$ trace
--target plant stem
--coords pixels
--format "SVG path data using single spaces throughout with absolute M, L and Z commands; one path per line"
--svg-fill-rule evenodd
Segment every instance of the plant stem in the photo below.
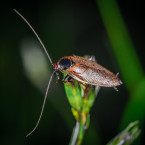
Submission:
M 76 124 L 73 130 L 73 131 L 70 143 L 68 144 L 71 145 L 75 145 L 76 142 L 78 137 L 79 132 L 80 124 L 77 120 L 76 123 Z
M 71 145 L 81 145 L 81 144 L 83 140 L 84 134 L 84 129 L 85 131 L 83 123 L 83 118 L 82 116 L 80 122 L 76 121 L 76 124 L 73 130 L 73 131 L 70 143 L 68 144 Z
M 77 142 L 77 144 L 75 145 L 81 145 L 81 144 L 83 140 L 84 134 L 84 129 L 85 131 L 84 126 L 84 119 L 82 115 L 80 121 L 79 132 Z

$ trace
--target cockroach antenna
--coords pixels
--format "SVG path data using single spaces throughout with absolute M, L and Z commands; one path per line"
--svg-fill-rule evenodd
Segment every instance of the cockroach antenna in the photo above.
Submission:
M 37 122 L 35 126 L 31 131 L 30 133 L 25 136 L 27 137 L 33 133 L 36 129 L 38 126 L 42 116 L 44 109 L 46 101 L 47 96 L 51 81 L 52 81 L 53 76 L 56 71 L 55 69 L 52 73 L 49 81 L 48 84 L 45 95 L 41 110 L 40 115 Z M 14 10 L 24 21 L 29 27 L 35 35 L 38 40 L 43 48 L 47 56 L 50 61 L 50 62 L 52 65 L 53 66 L 54 65 L 46 49 L 46 48 L 38 35 L 31 25 L 26 19 L 23 15 L 21 15 L 15 8 Z
M 29 27 L 35 35 L 38 40 L 43 48 L 49 60 L 53 67 L 53 63 L 46 49 L 46 48 L 38 35 L 34 29 L 31 25 L 22 14 L 21 14 L 15 9 L 13 9 L 24 21 Z
M 51 81 L 55 72 L 55 69 L 52 73 L 49 81 L 48 84 L 45 95 L 42 107 L 40 115 L 37 122 L 35 126 L 31 131 L 31 132 L 26 135 L 26 137 L 30 136 L 36 129 L 38 126 L 42 116 L 44 110 L 45 104 L 47 98 L 48 90 L 50 86 Z

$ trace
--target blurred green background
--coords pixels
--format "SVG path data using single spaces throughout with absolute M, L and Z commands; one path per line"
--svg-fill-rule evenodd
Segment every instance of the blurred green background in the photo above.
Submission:
M 120 92 L 116 92 L 113 88 L 101 88 L 91 112 L 91 123 L 90 127 L 85 134 L 83 145 L 105 144 L 132 121 L 139 120 L 142 131 L 140 138 L 133 144 L 145 144 L 144 136 L 145 94 L 145 81 L 144 77 L 145 59 L 144 51 L 145 45 L 144 41 L 145 37 L 145 22 L 144 18 L 145 14 L 145 6 L 142 1 L 134 1 L 112 0 L 108 1 L 94 0 L 83 1 L 79 0 L 49 1 L 25 1 L 5 1 L 2 5 L 0 16 L 1 20 L 0 25 L 0 32 L 1 36 L 0 47 L 0 130 L 0 144 L 4 145 L 13 144 L 19 144 L 23 145 L 28 144 L 34 145 L 47 144 L 68 144 L 75 124 L 75 120 L 71 112 L 71 109 L 65 94 L 63 85 L 60 80 L 57 84 L 55 76 L 54 77 L 48 94 L 48 98 L 43 116 L 39 126 L 35 132 L 30 137 L 25 138 L 26 134 L 33 128 L 38 118 L 43 100 L 46 86 L 53 69 L 36 38 L 26 24 L 14 13 L 13 8 L 16 8 L 32 25 L 44 43 L 53 61 L 56 62 L 62 57 L 74 54 L 82 56 L 86 54 L 95 55 L 97 62 L 115 73 L 120 72 L 119 78 L 125 83 L 118 88 Z M 60 74 L 62 79 L 62 74 Z

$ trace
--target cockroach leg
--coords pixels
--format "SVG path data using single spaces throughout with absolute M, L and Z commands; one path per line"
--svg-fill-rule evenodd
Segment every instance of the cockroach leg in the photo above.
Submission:
M 87 55 L 86 57 L 90 60 L 91 60 L 98 62 L 94 59 L 96 58 L 93 56 Z
M 67 73 L 66 75 L 62 80 L 62 82 L 66 83 L 67 82 L 68 82 L 69 75 Z
M 114 87 L 115 91 L 118 91 L 117 87 Z
M 92 60 L 92 57 L 89 55 L 87 56 L 89 60 Z
M 118 77 L 119 73 L 119 72 L 115 75 Z
M 90 89 L 90 86 L 89 85 L 85 85 L 85 92 L 84 96 L 87 97 Z
M 56 72 L 56 83 L 58 83 L 59 78 L 60 80 L 59 74 L 60 73 Z
M 62 81 L 64 83 L 69 83 L 69 84 L 74 82 L 72 77 L 71 77 L 67 74 Z
M 68 82 L 74 82 L 74 79 L 72 77 L 68 77 Z
M 94 57 L 92 56 L 88 56 L 89 60 L 94 60 Z

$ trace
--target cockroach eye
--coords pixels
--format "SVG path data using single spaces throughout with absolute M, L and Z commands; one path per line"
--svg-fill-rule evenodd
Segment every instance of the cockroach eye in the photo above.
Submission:
M 59 67 L 65 70 L 69 68 L 70 68 L 71 64 L 71 61 L 68 59 L 62 59 L 59 63 Z

